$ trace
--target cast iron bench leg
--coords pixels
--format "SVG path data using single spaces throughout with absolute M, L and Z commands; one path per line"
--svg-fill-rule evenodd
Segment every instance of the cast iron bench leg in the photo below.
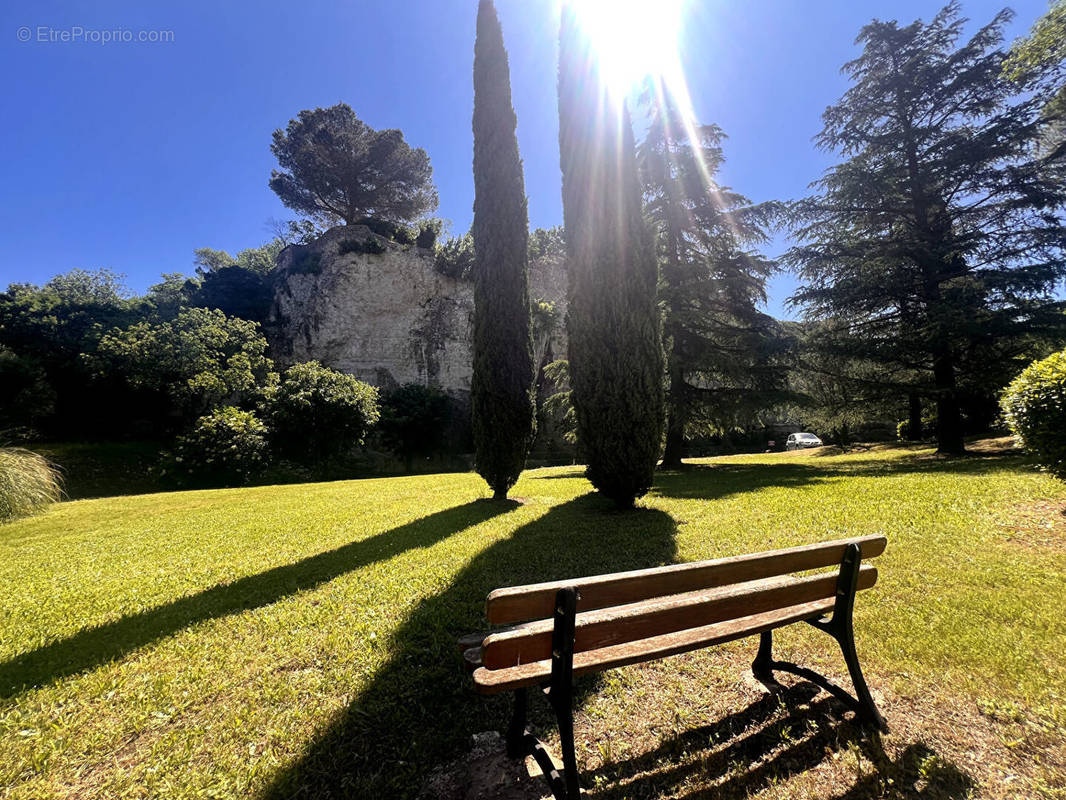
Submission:
M 757 655 L 751 666 L 754 677 L 761 682 L 765 684 L 775 683 L 772 670 L 773 665 L 772 654 L 772 631 L 765 631 L 760 634 L 760 643 Z
M 877 708 L 861 670 L 855 645 L 853 623 L 854 603 L 861 559 L 861 547 L 857 544 L 851 544 L 845 550 L 840 569 L 833 612 L 831 619 L 812 619 L 807 621 L 813 626 L 832 636 L 840 646 L 856 695 L 854 699 L 841 689 L 834 688 L 841 700 L 849 700 L 863 722 L 882 732 L 888 733 L 888 725 Z M 772 655 L 772 630 L 760 633 L 760 647 L 751 668 L 756 679 L 766 684 L 774 684 L 773 669 L 811 676 L 811 672 L 786 662 L 774 662 Z
M 875 728 L 883 732 L 889 731 L 887 724 L 877 708 L 861 670 L 855 645 L 853 623 L 853 612 L 859 571 L 861 564 L 861 547 L 857 544 L 851 544 L 846 548 L 841 567 L 833 616 L 829 624 L 829 631 L 839 643 L 859 702 L 862 717 Z
M 528 696 L 525 687 L 514 691 L 514 705 L 513 712 L 506 738 L 507 753 L 509 757 L 516 758 L 526 755 L 526 744 Z
M 578 800 L 580 793 L 579 779 L 576 758 L 573 724 L 573 664 L 576 609 L 578 594 L 574 588 L 565 588 L 558 591 L 555 604 L 552 650 L 552 672 L 549 694 L 549 698 L 557 718 L 560 734 L 560 744 L 562 752 L 566 793 L 566 800 Z

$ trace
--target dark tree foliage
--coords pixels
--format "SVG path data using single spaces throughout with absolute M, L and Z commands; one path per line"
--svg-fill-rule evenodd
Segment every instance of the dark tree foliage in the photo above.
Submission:
M 192 289 L 188 293 L 188 305 L 192 306 L 219 309 L 228 316 L 263 323 L 268 316 L 274 295 L 273 275 L 278 254 L 285 245 L 281 240 L 276 240 L 259 247 L 242 250 L 234 257 L 225 251 L 202 247 L 194 252 L 198 280 L 192 283 Z
M 938 451 L 945 453 L 963 452 L 962 408 L 978 394 L 990 397 L 1017 370 L 1034 337 L 1060 330 L 1065 319 L 1050 292 L 1066 272 L 1062 246 L 1066 236 L 1062 215 L 1066 191 L 1034 144 L 1046 122 L 1041 113 L 1056 88 L 1048 70 L 1032 69 L 1018 85 L 1003 78 L 1002 30 L 1011 13 L 1004 11 L 960 46 L 959 5 L 950 3 L 928 24 L 918 21 L 901 28 L 896 22 L 874 21 L 859 32 L 862 54 L 844 67 L 853 84 L 837 104 L 827 109 L 818 143 L 846 157 L 818 182 L 819 193 L 795 205 L 797 236 L 807 243 L 786 254 L 806 282 L 793 298 L 813 318 L 838 320 L 838 356 L 884 364 L 888 373 L 909 376 L 896 386 L 902 397 L 914 392 L 935 402 Z
M 448 427 L 452 419 L 452 404 L 448 396 L 438 389 L 417 384 L 406 384 L 382 394 L 380 408 L 380 420 L 376 428 L 384 446 L 404 460 L 405 468 L 410 472 L 415 457 L 430 457 L 440 452 L 444 446 Z
M 399 129 L 375 130 L 358 119 L 350 107 L 343 103 L 324 109 L 304 110 L 283 129 L 275 130 L 271 149 L 282 169 L 273 171 L 269 184 L 286 206 L 323 224 L 352 223 L 369 216 L 399 222 L 411 220 L 435 209 L 438 204 L 437 192 L 432 182 L 432 168 L 424 149 L 409 147 Z
M 474 62 L 473 163 L 475 194 L 472 234 L 474 249 L 474 294 L 473 373 L 471 383 L 471 407 L 476 469 L 489 485 L 496 499 L 504 499 L 523 469 L 535 431 L 534 373 L 527 263 L 528 221 L 523 175 L 515 131 L 516 117 L 512 107 L 508 60 L 493 0 L 481 0 L 478 12 Z
M 757 308 L 766 301 L 765 282 L 776 268 L 774 263 L 745 248 L 768 241 L 767 229 L 778 209 L 777 203 L 751 204 L 747 198 L 717 184 L 715 176 L 724 159 L 721 143 L 725 134 L 715 125 L 688 124 L 663 85 L 650 84 L 642 98 L 651 123 L 637 153 L 644 193 L 645 213 L 656 231 L 668 379 L 666 441 L 662 467 L 680 467 L 687 433 L 716 434 L 742 429 L 754 423 L 757 415 L 785 398 L 786 372 L 780 355 L 786 344 L 776 322 Z
M 846 447 L 862 430 L 880 426 L 887 428 L 894 427 L 901 414 L 908 410 L 901 404 L 907 401 L 890 383 L 905 383 L 906 375 L 886 375 L 886 365 L 845 355 L 845 349 L 832 341 L 840 332 L 834 320 L 822 322 L 783 323 L 791 339 L 791 369 L 788 375 L 792 397 L 783 410 L 783 417 L 818 435 L 826 441 Z M 916 410 L 919 430 L 921 426 L 921 405 Z
M 270 278 L 251 271 L 239 265 L 230 265 L 207 273 L 190 299 L 190 304 L 194 306 L 219 309 L 228 316 L 260 323 L 264 322 L 268 316 L 274 295 L 272 282 Z
M 13 284 L 0 294 L 0 345 L 7 353 L 0 378 L 18 385 L 10 387 L 12 405 L 4 409 L 5 425 L 12 427 L 32 426 L 51 436 L 95 436 L 124 430 L 129 420 L 131 398 L 127 390 L 113 379 L 94 380 L 88 360 L 96 351 L 102 335 L 111 327 L 128 325 L 143 315 L 136 301 L 126 299 L 120 276 L 107 270 L 88 271 L 76 269 L 53 278 L 40 287 L 26 284 Z M 29 396 L 49 401 L 32 410 L 25 402 Z
M 587 474 L 594 487 L 625 508 L 650 488 L 661 446 L 663 415 L 663 361 L 659 312 L 656 296 L 658 270 L 650 235 L 642 216 L 641 197 L 629 111 L 608 93 L 571 7 L 564 5 L 560 35 L 559 102 L 562 193 L 569 272 L 568 326 L 570 379 L 579 440 L 588 461 Z

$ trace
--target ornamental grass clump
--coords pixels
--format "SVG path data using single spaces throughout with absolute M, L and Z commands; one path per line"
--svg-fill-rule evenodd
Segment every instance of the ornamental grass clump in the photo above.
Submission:
M 39 454 L 22 448 L 0 448 L 0 523 L 39 512 L 60 499 L 62 491 L 61 479 L 55 467 Z

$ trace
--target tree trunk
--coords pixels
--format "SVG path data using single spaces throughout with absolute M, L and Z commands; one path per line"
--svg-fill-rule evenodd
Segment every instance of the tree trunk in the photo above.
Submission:
M 668 397 L 666 429 L 666 443 L 661 465 L 662 469 L 676 469 L 681 467 L 684 447 L 684 432 L 687 415 L 687 406 L 686 387 L 676 352 L 670 352 L 670 385 Z
M 965 453 L 960 405 L 957 394 L 954 363 L 950 354 L 943 353 L 934 360 L 934 378 L 937 390 L 937 429 L 936 433 L 938 454 L 951 455 L 960 455 Z
M 923 434 L 922 427 L 922 403 L 920 395 L 916 392 L 911 392 L 909 395 L 909 418 L 908 425 L 909 427 L 908 438 L 912 440 L 920 440 Z

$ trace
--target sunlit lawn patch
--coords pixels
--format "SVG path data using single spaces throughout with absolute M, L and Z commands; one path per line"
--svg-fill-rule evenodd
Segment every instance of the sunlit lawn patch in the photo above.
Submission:
M 402 796 L 416 792 L 427 769 L 465 750 L 471 733 L 503 725 L 507 702 L 474 696 L 453 644 L 455 636 L 480 627 L 483 595 L 499 585 L 691 560 L 865 533 L 887 534 L 879 586 L 859 598 L 856 627 L 863 664 L 899 740 L 899 762 L 966 786 L 958 774 L 995 796 L 996 759 L 955 764 L 933 746 L 944 708 L 981 723 L 991 739 L 1031 727 L 1032 771 L 1016 779 L 1032 795 L 1061 781 L 1062 738 L 1037 735 L 1064 723 L 1066 546 L 1061 526 L 1030 535 L 1034 508 L 1062 508 L 1066 490 L 1015 456 L 990 455 L 943 462 L 920 450 L 893 449 L 826 457 L 813 452 L 718 459 L 661 476 L 637 512 L 617 513 L 592 495 L 577 467 L 529 471 L 513 492 L 523 504 L 477 502 L 487 492 L 476 476 L 463 474 L 136 496 L 63 503 L 44 515 L 0 527 L 0 798 L 97 797 Z M 685 778 L 639 778 L 606 762 L 635 757 L 651 773 L 661 747 L 684 765 L 690 736 L 745 707 L 718 707 L 708 698 L 736 687 L 755 644 L 744 642 L 651 667 L 621 670 L 585 684 L 579 723 L 590 784 L 609 796 L 654 796 L 716 785 L 732 769 L 750 776 L 733 789 L 786 797 L 781 781 L 842 760 L 823 755 L 803 770 L 753 772 L 751 751 L 701 757 L 708 770 L 687 769 Z M 838 676 L 844 672 L 830 641 L 792 629 L 781 636 L 784 654 Z M 835 738 L 816 742 L 826 752 L 848 746 Z

